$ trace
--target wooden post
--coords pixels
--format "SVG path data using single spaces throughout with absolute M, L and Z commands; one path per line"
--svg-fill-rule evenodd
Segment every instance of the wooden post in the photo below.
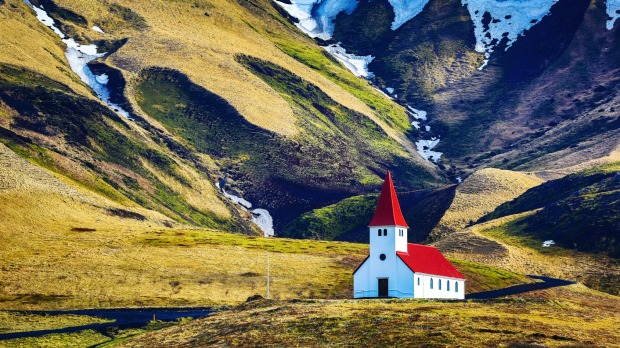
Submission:
M 266 298 L 269 299 L 270 299 L 270 263 L 269 252 L 267 252 L 267 291 Z

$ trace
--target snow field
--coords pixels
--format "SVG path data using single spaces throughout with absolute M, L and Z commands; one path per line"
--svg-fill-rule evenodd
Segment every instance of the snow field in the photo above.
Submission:
M 462 4 L 467 7 L 474 25 L 474 32 L 476 39 L 475 51 L 483 53 L 486 58 L 482 66 L 477 69 L 481 70 L 488 64 L 488 60 L 491 54 L 502 41 L 506 40 L 506 50 L 511 47 L 513 43 L 529 29 L 541 21 L 543 17 L 549 14 L 550 8 L 559 0 L 462 0 Z

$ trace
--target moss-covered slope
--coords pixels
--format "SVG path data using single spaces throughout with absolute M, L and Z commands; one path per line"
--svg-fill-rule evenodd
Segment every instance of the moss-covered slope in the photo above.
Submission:
M 519 213 L 535 210 L 537 211 L 518 222 L 520 232 L 541 241 L 548 240 L 553 240 L 564 248 L 593 252 L 605 252 L 614 257 L 620 257 L 620 252 L 618 242 L 620 235 L 620 169 L 617 162 L 574 174 L 557 180 L 550 181 L 529 190 L 516 199 L 500 206 L 494 211 L 482 218 L 481 222 Z
M 250 71 L 261 78 L 289 102 L 297 119 L 296 126 L 304 131 L 298 135 L 285 137 L 258 127 L 248 122 L 225 100 L 190 81 L 186 76 L 176 71 L 161 69 L 145 70 L 137 87 L 139 104 L 143 111 L 160 122 L 174 134 L 184 139 L 196 150 L 214 158 L 222 173 L 226 173 L 231 181 L 230 186 L 261 207 L 265 207 L 274 213 L 277 226 L 281 226 L 303 212 L 335 202 L 345 197 L 374 190 L 380 183 L 380 177 L 386 166 L 400 173 L 399 181 L 409 188 L 432 185 L 435 179 L 432 174 L 416 165 L 402 147 L 366 116 L 337 103 L 317 87 L 275 64 L 249 56 L 238 56 L 237 60 Z
M 351 241 L 365 243 L 369 243 L 368 225 L 376 209 L 378 194 L 373 194 L 348 198 L 332 205 L 311 211 L 302 215 L 285 226 L 280 235 L 296 238 L 304 238 L 330 240 Z M 452 185 L 445 188 L 398 193 L 399 201 L 405 218 L 410 227 L 408 234 L 409 241 L 418 243 L 427 241 L 431 231 L 437 224 L 453 201 L 456 186 Z

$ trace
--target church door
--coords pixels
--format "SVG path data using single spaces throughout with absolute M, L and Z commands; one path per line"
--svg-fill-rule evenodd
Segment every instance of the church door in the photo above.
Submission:
M 378 279 L 378 297 L 388 297 L 388 279 L 386 278 L 382 278 L 384 279 Z

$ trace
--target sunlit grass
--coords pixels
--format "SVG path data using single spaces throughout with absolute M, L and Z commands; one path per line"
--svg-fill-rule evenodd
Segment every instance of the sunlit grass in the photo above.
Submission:
M 91 324 L 96 324 L 109 322 L 109 320 L 81 315 L 72 315 L 68 314 L 56 315 L 44 315 L 33 313 L 9 311 L 0 311 L 0 334 L 30 331 L 51 330 L 74 326 L 79 326 Z
M 620 318 L 617 309 L 620 301 L 593 292 L 583 291 L 572 286 L 568 289 L 555 289 L 537 292 L 527 297 L 491 301 L 373 300 L 307 301 L 296 302 L 266 301 L 248 303 L 231 310 L 185 324 L 148 334 L 126 342 L 120 346 L 145 347 L 158 343 L 172 347 L 199 345 L 247 346 L 257 342 L 266 342 L 278 346 L 356 346 L 360 347 L 393 346 L 422 346 L 427 347 L 460 346 L 474 347 L 483 346 L 505 347 L 517 343 L 541 344 L 545 346 L 556 347 L 578 344 L 587 346 L 614 345 L 620 337 L 615 327 Z

